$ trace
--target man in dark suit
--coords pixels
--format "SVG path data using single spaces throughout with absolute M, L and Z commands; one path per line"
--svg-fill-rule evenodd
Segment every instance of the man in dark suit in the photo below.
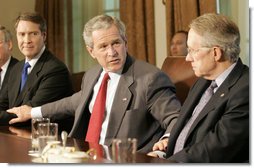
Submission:
M 50 51 L 45 48 L 44 42 L 46 38 L 46 22 L 39 14 L 35 13 L 24 13 L 17 17 L 15 28 L 17 36 L 18 45 L 20 50 L 25 56 L 25 60 L 21 61 L 14 66 L 11 72 L 12 75 L 9 78 L 8 83 L 8 87 L 4 90 L 0 97 L 0 125 L 4 125 L 8 124 L 9 120 L 17 116 L 6 112 L 7 109 L 23 105 L 28 105 L 34 107 L 66 97 L 72 94 L 72 87 L 69 72 L 65 64 L 55 57 Z M 23 68 L 25 63 L 29 63 L 30 67 L 27 71 L 28 75 L 27 80 L 22 89 L 21 86 L 22 74 Z M 70 119 L 70 121 L 74 119 Z
M 193 20 L 190 27 L 187 44 L 188 44 L 188 54 L 185 61 L 190 61 L 196 76 L 201 78 L 195 83 L 190 91 L 188 96 L 182 107 L 178 120 L 171 132 L 169 138 L 163 139 L 154 145 L 153 150 L 156 151 L 148 154 L 151 155 L 158 154 L 158 150 L 164 150 L 166 153 L 165 158 L 179 162 L 198 162 L 219 163 L 248 162 L 249 158 L 249 68 L 243 64 L 239 57 L 240 49 L 240 34 L 237 25 L 225 16 L 214 14 L 206 14 Z M 207 89 L 211 83 L 216 83 L 215 88 L 208 99 Z M 207 98 L 208 103 L 202 103 L 205 97 Z M 200 108 L 202 104 L 204 108 Z
M 2 90 L 7 86 L 8 79 L 10 75 L 10 72 L 12 68 L 18 61 L 17 59 L 11 56 L 11 52 L 13 47 L 12 36 L 10 32 L 5 27 L 0 25 L 0 95 L 2 94 Z
M 89 126 L 95 127 L 97 123 L 91 124 L 94 112 L 95 99 L 99 90 L 104 74 L 108 74 L 110 78 L 107 82 L 106 105 L 104 105 L 102 112 L 104 116 L 102 123 L 98 126 L 100 130 L 99 134 L 99 138 L 96 143 L 104 144 L 110 146 L 114 138 L 137 138 L 138 142 L 137 147 L 140 152 L 147 152 L 152 149 L 152 145 L 163 135 L 165 131 L 169 133 L 177 118 L 180 107 L 180 103 L 177 99 L 175 93 L 175 87 L 166 74 L 154 66 L 142 61 L 136 60 L 127 54 L 127 42 L 124 24 L 116 18 L 105 15 L 100 15 L 90 20 L 85 26 L 83 36 L 89 52 L 92 57 L 97 60 L 100 65 L 96 66 L 85 73 L 82 83 L 81 90 L 70 97 L 51 103 L 42 106 L 38 113 L 44 117 L 57 118 L 61 115 L 75 115 L 75 120 L 69 136 L 79 138 L 85 138 L 89 142 L 95 142 L 87 138 L 89 130 Z M 19 118 L 11 120 L 10 124 L 26 120 L 37 115 L 35 107 L 31 111 L 31 107 L 25 106 L 8 110 L 9 112 L 17 114 Z M 24 113 L 19 112 L 24 111 Z

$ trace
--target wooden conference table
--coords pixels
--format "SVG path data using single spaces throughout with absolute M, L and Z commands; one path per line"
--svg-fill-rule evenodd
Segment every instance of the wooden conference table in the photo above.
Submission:
M 34 157 L 28 155 L 29 151 L 30 149 L 31 151 L 31 130 L 30 128 L 18 127 L 4 126 L 0 126 L 0 162 L 5 163 L 33 163 Z M 82 163 L 86 164 L 92 164 L 115 163 L 122 163 L 127 164 L 134 163 L 170 163 L 170 161 L 158 158 L 151 157 L 146 155 L 147 154 L 138 153 L 138 152 L 133 156 L 134 155 L 129 155 L 127 159 L 121 161 L 116 162 L 114 161 L 104 154 L 102 157 L 98 157 L 95 159 L 87 159 L 83 161 L 82 162 Z M 79 149 L 77 150 L 84 151 L 88 151 L 89 149 L 89 144 L 83 140 L 81 139 L 68 138 L 67 141 L 67 146 L 76 146 L 74 147 Z

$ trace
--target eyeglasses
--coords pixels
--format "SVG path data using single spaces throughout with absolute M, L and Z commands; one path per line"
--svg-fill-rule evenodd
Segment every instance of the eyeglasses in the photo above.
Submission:
M 193 55 L 192 56 L 197 54 L 200 50 L 205 49 L 210 49 L 213 47 L 201 47 L 197 49 L 196 50 L 188 48 L 187 49 L 189 55 Z

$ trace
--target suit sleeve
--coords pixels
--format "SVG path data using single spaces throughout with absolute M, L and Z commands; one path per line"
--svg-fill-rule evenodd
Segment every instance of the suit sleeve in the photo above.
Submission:
M 178 117 L 181 105 L 175 94 L 175 86 L 167 76 L 167 75 L 162 72 L 158 71 L 160 72 L 155 73 L 151 80 L 150 81 L 148 88 L 147 96 L 148 100 L 148 107 L 154 117 L 160 122 L 161 126 L 161 127 L 165 129 L 167 133 L 169 133 L 176 122 L 177 118 Z

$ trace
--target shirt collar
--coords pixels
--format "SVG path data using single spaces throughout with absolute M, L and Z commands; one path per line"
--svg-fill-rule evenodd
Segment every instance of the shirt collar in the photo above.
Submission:
M 222 84 L 227 77 L 233 69 L 235 67 L 236 63 L 234 63 L 229 67 L 215 79 L 215 81 L 218 87 Z
M 30 66 L 31 66 L 31 70 L 29 71 L 31 71 L 41 56 L 45 49 L 45 45 L 44 45 L 39 53 L 34 57 L 30 60 L 29 60 L 26 58 L 25 62 L 29 62 Z
M 11 55 L 2 67 L 1 66 L 2 71 L 7 71 L 7 69 L 11 59 Z

